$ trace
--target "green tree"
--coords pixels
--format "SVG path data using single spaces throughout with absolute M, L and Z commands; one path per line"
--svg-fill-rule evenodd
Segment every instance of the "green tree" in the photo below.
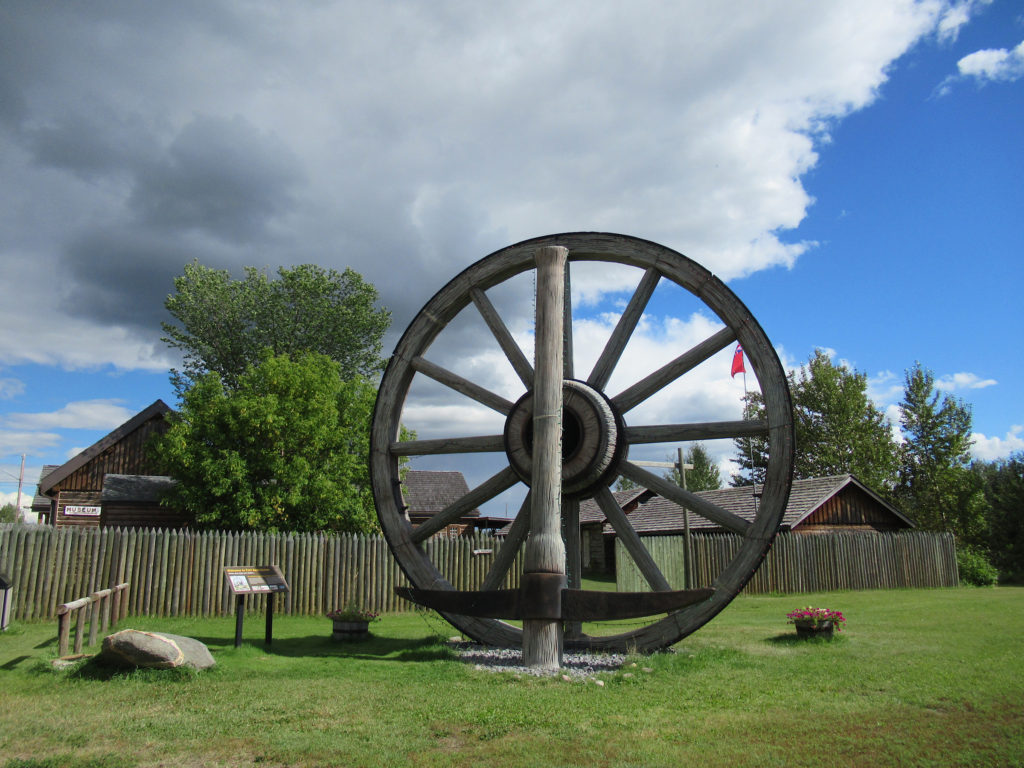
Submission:
M 684 463 L 692 465 L 693 469 L 686 470 L 686 488 L 691 491 L 715 490 L 722 488 L 722 480 L 718 466 L 713 462 L 702 443 L 693 443 L 688 451 L 684 451 Z M 682 479 L 677 462 L 675 467 L 665 473 L 663 477 L 682 487 Z M 669 461 L 676 461 L 678 454 L 669 457 Z
M 994 462 L 972 465 L 973 469 L 980 475 L 987 508 L 987 549 L 991 559 L 1005 580 L 1017 583 L 1024 582 L 1024 452 L 1018 452 L 1006 459 Z
M 10 503 L 5 503 L 0 509 L 0 524 L 5 523 L 13 523 L 18 521 L 20 517 L 14 504 Z
M 752 483 L 763 484 L 765 480 L 768 457 L 768 440 L 763 437 L 746 437 L 734 439 L 736 454 L 730 461 L 738 466 L 739 471 L 731 475 L 730 484 L 735 487 L 751 485 Z M 747 420 L 757 420 L 765 418 L 764 400 L 760 392 L 747 392 L 744 397 L 743 418 Z
M 827 354 L 818 349 L 806 365 L 789 375 L 794 405 L 794 425 L 796 444 L 795 477 L 805 478 L 850 473 L 855 475 L 868 486 L 881 493 L 890 492 L 896 484 L 899 461 L 898 446 L 887 418 L 873 403 L 867 395 L 867 376 L 844 365 L 834 365 Z
M 338 362 L 341 378 L 371 377 L 382 368 L 381 353 L 382 338 L 390 323 L 389 311 L 375 307 L 378 297 L 376 289 L 350 268 L 341 273 L 309 264 L 277 269 L 277 279 L 269 279 L 266 272 L 247 266 L 245 280 L 232 280 L 227 271 L 215 270 L 193 261 L 174 282 L 175 291 L 164 304 L 178 324 L 164 323 L 165 343 L 183 352 L 183 370 L 171 372 L 179 393 L 207 372 L 218 373 L 225 387 L 233 389 L 248 366 L 258 364 L 265 348 L 275 355 L 317 352 Z
M 267 353 L 256 365 L 249 365 L 231 388 L 226 387 L 216 371 L 203 374 L 183 393 L 180 410 L 169 417 L 170 428 L 152 444 L 152 454 L 164 471 L 180 482 L 164 503 L 191 512 L 200 527 L 278 531 L 313 531 L 372 532 L 378 528 L 368 473 L 370 421 L 376 389 L 364 378 L 341 379 L 339 364 L 324 355 L 309 352 L 295 358 Z
M 904 509 L 925 529 L 953 532 L 963 542 L 972 543 L 984 538 L 985 520 L 982 489 L 976 473 L 969 471 L 972 419 L 970 407 L 955 397 L 941 394 L 936 388 L 933 373 L 917 363 L 905 375 L 904 397 L 900 404 L 903 443 L 897 496 Z
M 638 484 L 623 475 L 620 475 L 614 486 L 614 491 L 626 491 L 634 489 L 638 487 Z
M 794 475 L 797 479 L 851 473 L 873 489 L 884 494 L 892 491 L 898 478 L 899 450 L 887 418 L 867 396 L 867 376 L 843 365 L 834 365 L 827 354 L 818 349 L 802 367 L 787 376 L 793 407 L 795 444 Z M 742 438 L 734 441 L 737 451 L 734 461 L 746 474 L 732 475 L 732 485 L 749 484 L 751 466 L 758 483 L 763 482 L 767 458 L 767 441 L 763 438 Z M 763 402 L 760 393 L 749 393 L 745 408 L 745 419 L 763 418 Z

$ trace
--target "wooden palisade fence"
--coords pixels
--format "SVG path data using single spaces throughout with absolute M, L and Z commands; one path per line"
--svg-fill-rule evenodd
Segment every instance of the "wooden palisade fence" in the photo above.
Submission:
M 125 597 L 128 613 L 140 615 L 181 616 L 231 615 L 235 610 L 235 600 L 225 581 L 223 568 L 232 566 L 279 565 L 291 590 L 274 605 L 277 612 L 314 616 L 353 603 L 380 612 L 412 609 L 412 605 L 394 595 L 394 587 L 408 585 L 382 537 L 345 534 L 275 534 L 252 532 L 191 531 L 140 529 L 97 529 L 0 525 L 0 571 L 9 574 L 14 584 L 12 620 L 54 619 L 59 606 L 111 586 L 128 582 Z M 434 538 L 425 544 L 442 573 L 458 589 L 478 589 L 502 543 L 487 535 L 462 538 Z M 257 596 L 247 598 L 248 611 L 262 611 L 266 599 Z M 517 577 L 509 576 L 506 587 L 518 586 Z M 511 573 L 519 573 L 522 567 L 514 566 Z
M 778 535 L 765 561 L 744 588 L 744 593 L 795 593 L 843 590 L 958 586 L 958 576 L 954 541 L 951 534 L 926 532 L 799 534 L 785 532 Z M 695 534 L 691 536 L 693 588 L 709 587 L 740 546 L 741 537 L 733 534 Z M 653 536 L 642 539 L 673 588 L 684 588 L 685 541 L 683 536 Z M 616 552 L 618 590 L 625 591 L 649 589 L 638 570 L 617 541 Z
M 279 565 L 292 590 L 274 606 L 277 612 L 314 616 L 351 603 L 382 612 L 412 609 L 412 605 L 394 596 L 394 587 L 408 585 L 383 539 L 377 536 L 174 531 L 131 529 L 84 529 L 4 525 L 0 527 L 0 570 L 14 582 L 12 620 L 55 619 L 59 605 L 125 582 L 125 612 L 138 615 L 189 616 L 232 615 L 236 605 L 222 573 L 225 566 Z M 945 534 L 916 532 L 892 534 L 779 535 L 767 559 L 745 591 L 792 593 L 844 589 L 953 586 L 958 584 L 953 539 Z M 433 538 L 425 544 L 442 573 L 456 589 L 478 589 L 501 545 L 501 540 L 482 535 L 464 538 Z M 696 533 L 693 537 L 695 587 L 709 584 L 738 546 L 738 536 Z M 643 539 L 673 587 L 682 586 L 682 537 L 652 537 Z M 628 557 L 619 556 L 618 589 L 625 591 L 647 589 Z M 262 611 L 264 598 L 247 598 L 247 610 Z M 519 586 L 512 575 L 504 587 Z M 509 573 L 521 573 L 521 561 Z

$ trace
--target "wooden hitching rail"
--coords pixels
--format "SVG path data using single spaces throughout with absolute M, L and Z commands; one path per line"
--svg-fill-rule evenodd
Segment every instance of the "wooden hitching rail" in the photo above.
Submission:
M 113 587 L 95 592 L 90 595 L 59 606 L 56 611 L 58 620 L 58 656 L 66 656 L 69 650 L 71 614 L 77 611 L 75 627 L 74 654 L 80 653 L 83 646 L 83 633 L 86 615 L 85 608 L 90 607 L 90 623 L 88 645 L 92 646 L 97 642 L 98 632 L 106 632 L 110 626 L 115 625 L 121 616 L 127 595 L 128 581 Z

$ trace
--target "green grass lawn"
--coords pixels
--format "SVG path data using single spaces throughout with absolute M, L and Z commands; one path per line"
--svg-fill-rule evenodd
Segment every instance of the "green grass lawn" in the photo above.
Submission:
M 76 669 L 54 671 L 56 622 L 14 625 L 0 637 L 0 768 L 55 766 L 110 768 L 137 766 L 647 766 L 1022 766 L 1024 757 L 1024 588 L 853 592 L 737 599 L 715 620 L 669 652 L 637 660 L 637 666 L 602 676 L 604 683 L 524 678 L 478 671 L 454 659 L 442 640 L 455 631 L 437 619 L 411 614 L 388 616 L 373 626 L 373 639 L 353 644 L 333 643 L 326 619 L 276 617 L 273 648 L 262 647 L 263 619 L 249 616 L 243 648 L 233 648 L 234 618 L 192 620 L 131 617 L 120 626 L 186 634 L 209 644 L 218 666 L 205 673 L 147 672 L 110 674 L 87 662 Z M 797 640 L 784 614 L 808 603 L 843 610 L 849 627 L 833 641 Z

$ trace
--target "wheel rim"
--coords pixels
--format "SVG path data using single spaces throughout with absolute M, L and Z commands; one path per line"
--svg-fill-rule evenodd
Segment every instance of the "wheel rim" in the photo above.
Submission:
M 601 233 L 569 233 L 542 237 L 509 246 L 478 261 L 456 276 L 426 303 L 402 336 L 382 378 L 372 422 L 371 477 L 381 528 L 393 554 L 413 586 L 422 589 L 452 589 L 428 555 L 423 542 L 449 522 L 521 482 L 529 483 L 529 439 L 523 424 L 532 387 L 532 367 L 486 296 L 486 291 L 515 276 L 534 269 L 533 253 L 542 246 L 559 245 L 569 249 L 569 262 L 616 262 L 643 270 L 643 276 L 626 310 L 586 381 L 565 381 L 566 411 L 576 397 L 583 442 L 575 445 L 576 473 L 563 474 L 563 517 L 577 520 L 579 499 L 593 496 L 653 589 L 668 589 L 668 585 L 607 488 L 619 474 L 685 506 L 692 511 L 743 535 L 741 548 L 714 581 L 712 598 L 621 634 L 598 636 L 567 632 L 566 647 L 653 650 L 670 645 L 699 628 L 723 609 L 751 578 L 768 551 L 784 512 L 791 482 L 793 455 L 792 416 L 785 375 L 767 336 L 740 300 L 707 270 L 681 254 L 657 244 L 627 236 Z M 627 461 L 628 446 L 633 444 L 753 436 L 768 438 L 766 477 L 756 515 L 751 523 L 705 502 Z M 628 411 L 736 340 L 742 345 L 765 400 L 765 419 L 758 422 L 723 422 L 628 426 Z M 658 282 L 668 279 L 693 294 L 725 324 L 724 328 L 653 373 L 611 397 L 604 390 L 620 356 Z M 505 453 L 509 465 L 430 521 L 413 530 L 403 512 L 398 463 L 401 456 L 480 452 Z M 445 327 L 471 303 L 476 307 L 528 392 L 515 404 L 426 360 L 425 353 Z M 403 406 L 415 376 L 428 376 L 506 416 L 503 435 L 398 443 Z M 474 640 L 495 645 L 521 645 L 521 629 L 499 620 L 445 614 L 445 618 Z M 504 548 L 521 546 L 527 532 L 522 510 L 482 588 L 493 588 L 503 580 L 511 560 Z

